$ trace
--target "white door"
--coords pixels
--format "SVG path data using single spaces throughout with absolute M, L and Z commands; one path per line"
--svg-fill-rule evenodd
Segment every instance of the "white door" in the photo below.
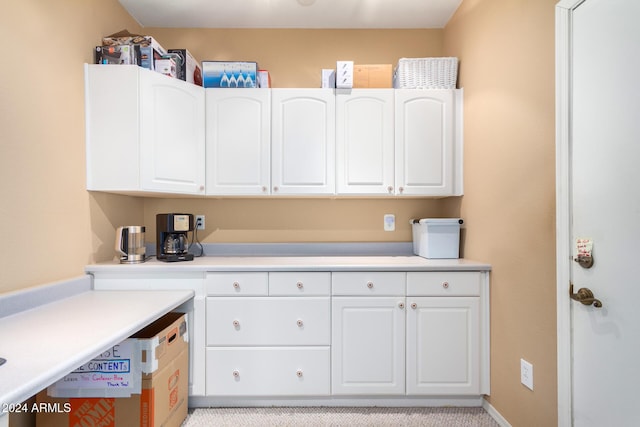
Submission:
M 332 297 L 332 393 L 336 395 L 363 394 L 405 394 L 405 368 L 404 364 L 405 346 L 405 320 L 404 297 Z
M 336 185 L 338 194 L 394 194 L 394 89 L 354 89 L 346 93 L 337 92 L 336 97 L 336 170 L 337 180 Z
M 640 169 L 640 53 L 640 3 L 636 0 L 566 0 L 558 4 L 558 124 L 558 325 L 559 425 L 592 426 L 640 426 L 638 406 L 638 385 L 640 381 L 640 282 L 639 252 L 637 243 L 640 238 Z M 575 240 L 579 238 L 587 238 L 593 241 L 593 265 L 590 269 L 570 260 L 577 255 Z M 569 299 L 569 282 L 574 283 L 574 294 L 581 288 L 589 289 L 602 304 L 600 308 Z
M 175 192 L 190 194 L 204 194 L 205 186 L 205 132 L 204 128 L 205 118 L 205 101 L 203 88 L 180 80 L 169 78 L 159 73 L 140 70 L 140 101 L 141 131 L 140 140 L 141 184 L 143 190 Z
M 331 89 L 272 89 L 272 194 L 278 195 L 335 194 L 335 96 Z
M 270 91 L 266 89 L 234 89 L 212 88 L 206 90 L 206 195 L 269 195 L 270 179 L 270 115 Z

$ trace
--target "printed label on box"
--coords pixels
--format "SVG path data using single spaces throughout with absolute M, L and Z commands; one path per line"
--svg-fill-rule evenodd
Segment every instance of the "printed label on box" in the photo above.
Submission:
M 126 397 L 135 393 L 140 393 L 141 387 L 141 373 L 138 341 L 134 339 L 127 339 L 104 352 L 97 357 L 79 367 L 48 388 L 50 396 L 55 397 L 111 397 Z

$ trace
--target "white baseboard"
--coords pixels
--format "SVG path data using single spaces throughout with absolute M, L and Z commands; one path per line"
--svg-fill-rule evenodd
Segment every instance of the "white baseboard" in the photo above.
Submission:
M 502 427 L 512 427 L 510 423 L 491 405 L 488 401 L 483 399 L 482 406 L 493 419 Z

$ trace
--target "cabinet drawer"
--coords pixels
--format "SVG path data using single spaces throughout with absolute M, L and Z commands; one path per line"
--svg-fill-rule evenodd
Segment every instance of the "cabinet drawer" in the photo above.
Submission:
M 249 296 L 254 295 L 259 296 L 268 294 L 268 273 L 264 272 L 227 272 L 213 273 L 207 273 L 205 280 L 205 287 L 208 295 L 245 295 Z
M 330 296 L 331 273 L 327 272 L 275 272 L 269 274 L 269 295 L 278 296 Z
M 208 348 L 206 358 L 206 390 L 208 396 L 290 396 L 313 395 L 328 395 L 330 391 L 330 354 L 329 347 L 304 347 L 300 348 L 284 347 L 243 348 L 231 347 L 229 348 Z
M 287 345 L 330 345 L 330 297 L 299 298 L 295 297 L 209 297 L 206 304 L 207 320 L 206 332 L 208 345 L 225 346 L 264 346 Z
M 405 295 L 405 289 L 406 273 L 402 272 L 338 272 L 332 274 L 332 295 L 370 296 L 374 295 L 387 296 Z
M 481 272 L 409 272 L 407 275 L 407 295 L 412 296 L 480 296 Z

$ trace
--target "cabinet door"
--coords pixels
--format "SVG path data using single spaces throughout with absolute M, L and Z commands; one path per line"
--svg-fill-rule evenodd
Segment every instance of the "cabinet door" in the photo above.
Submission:
M 323 194 L 335 194 L 335 97 L 332 89 L 272 89 L 272 194 L 294 195 Z
M 337 194 L 394 194 L 394 89 L 354 89 L 348 93 L 336 93 L 336 144 Z
M 205 105 L 203 88 L 183 81 L 165 76 L 159 73 L 140 68 L 140 96 L 139 100 L 141 125 L 140 144 L 141 178 L 142 190 L 172 192 L 186 194 L 205 194 L 205 135 L 204 128 L 205 118 L 204 111 Z M 117 122 L 110 125 L 117 126 Z
M 420 395 L 436 394 L 445 395 L 478 395 L 480 391 L 480 322 L 479 297 L 407 297 L 407 394 Z
M 398 193 L 406 195 L 422 195 L 441 196 L 454 195 L 454 171 L 457 155 L 454 151 L 455 125 L 454 90 L 424 90 L 398 89 L 395 95 L 396 114 L 395 119 L 395 155 L 395 180 Z
M 405 320 L 404 297 L 372 297 L 368 298 L 346 297 L 334 297 L 332 301 L 332 394 L 337 395 L 362 394 L 405 394 L 405 367 L 404 363 L 405 333 Z
M 270 91 L 266 89 L 216 89 L 206 89 L 206 191 L 208 195 L 269 195 L 270 181 Z

